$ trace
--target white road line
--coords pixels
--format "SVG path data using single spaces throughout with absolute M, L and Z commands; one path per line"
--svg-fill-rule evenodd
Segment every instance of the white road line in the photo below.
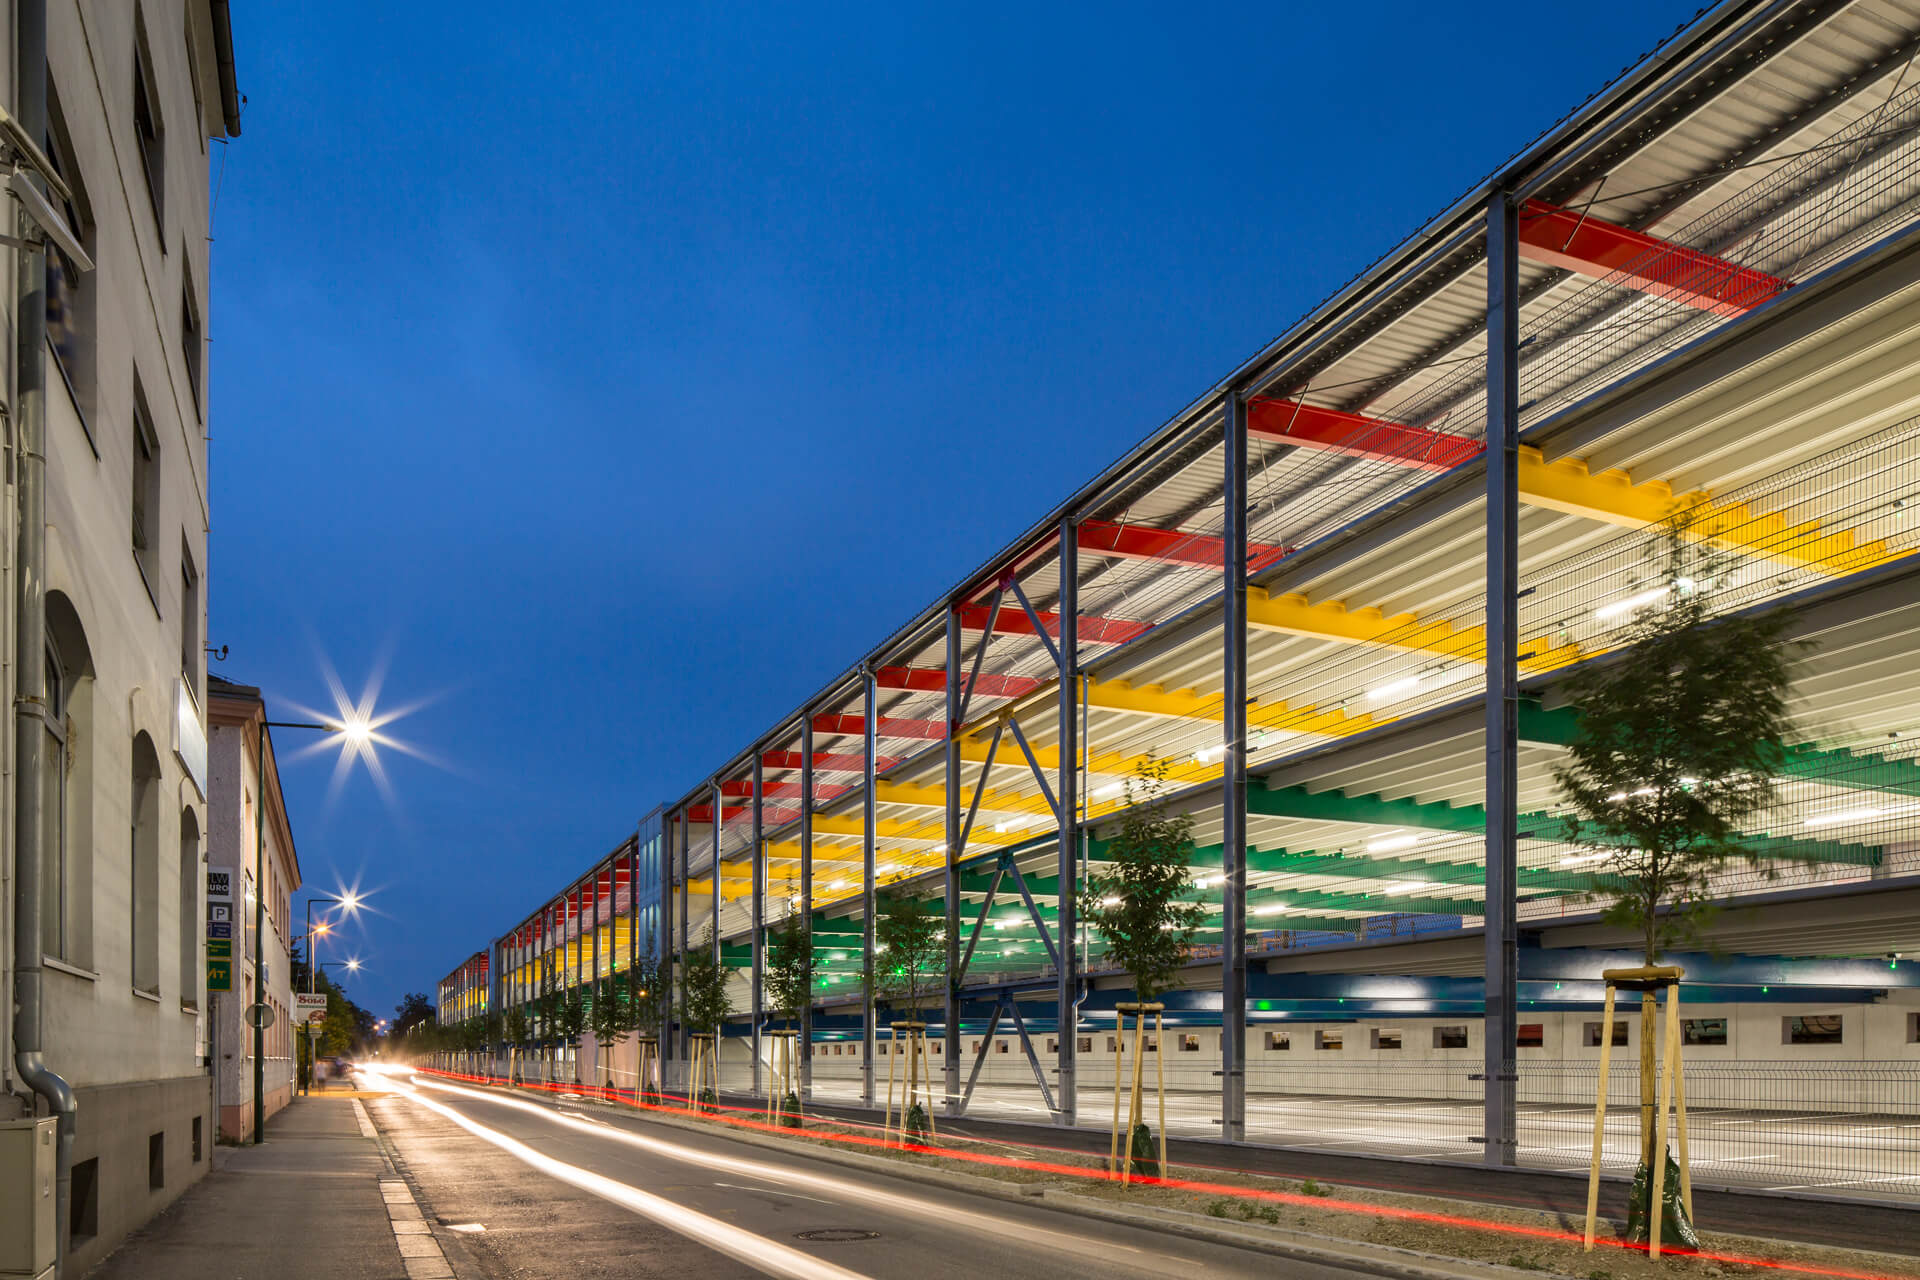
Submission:
M 801 1194 L 774 1187 L 745 1185 L 716 1181 L 711 1185 L 758 1193 L 776 1195 L 786 1198 L 806 1200 L 825 1205 L 834 1206 L 835 1202 Z
M 452 1280 L 455 1274 L 446 1260 L 407 1183 L 396 1176 L 380 1179 L 379 1186 L 389 1217 L 389 1222 L 408 1280 Z M 363 1136 L 377 1140 L 378 1132 L 359 1098 L 352 1100 L 357 1123 Z
M 454 1108 L 427 1097 L 412 1087 L 400 1086 L 401 1095 L 433 1111 L 543 1173 L 619 1205 L 766 1274 L 800 1280 L 867 1280 L 859 1274 L 600 1174 L 561 1161 L 534 1150 L 506 1134 L 474 1121 Z M 603 1132 L 589 1126 L 579 1126 L 590 1132 Z

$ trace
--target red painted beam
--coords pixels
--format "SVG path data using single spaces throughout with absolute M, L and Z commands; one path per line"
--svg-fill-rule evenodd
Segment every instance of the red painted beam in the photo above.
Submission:
M 923 740 L 945 740 L 946 728 L 944 721 L 900 718 L 882 716 L 877 719 L 876 734 L 882 738 L 901 738 Z M 862 735 L 865 731 L 865 722 L 862 716 L 825 714 L 813 717 L 813 726 L 816 733 L 844 735 Z
M 875 673 L 876 684 L 879 688 L 933 692 L 944 691 L 946 684 L 946 672 L 940 668 L 916 668 L 890 666 L 877 669 Z M 1002 698 L 1019 696 L 1039 687 L 1043 682 L 1035 678 L 982 673 L 975 691 L 978 695 Z
M 1248 432 L 1250 437 L 1348 456 L 1379 459 L 1413 469 L 1442 472 L 1478 456 L 1482 447 L 1478 439 L 1306 404 L 1294 400 L 1263 398 L 1248 402 Z
M 1224 539 L 1209 535 L 1188 533 L 1151 526 L 1120 524 L 1097 520 L 1085 520 L 1079 525 L 1079 545 L 1083 549 L 1118 558 L 1150 560 L 1217 570 L 1223 567 Z M 1249 571 L 1257 571 L 1290 554 L 1292 548 L 1250 543 L 1248 547 Z
M 1642 232 L 1537 200 L 1529 200 L 1521 210 L 1518 234 L 1520 255 L 1528 260 L 1568 270 L 1724 316 L 1738 316 L 1790 287 L 1789 281 Z
M 815 772 L 864 772 L 864 755 L 815 751 L 814 758 Z M 798 751 L 767 751 L 762 756 L 764 766 L 770 768 L 798 770 L 802 768 L 802 754 Z M 898 757 L 876 756 L 875 765 L 877 772 L 889 769 L 899 762 Z
M 1078 621 L 1078 635 L 1082 642 L 1117 644 L 1136 638 L 1151 629 L 1152 624 L 1122 619 L 1110 619 L 1081 615 Z M 996 634 L 1036 635 L 1033 621 L 1014 599 L 1003 601 L 995 627 Z M 989 611 L 985 604 L 964 605 L 957 611 L 962 629 L 982 632 L 986 627 Z M 1058 638 L 1058 615 L 1042 612 L 1040 618 L 1048 634 Z

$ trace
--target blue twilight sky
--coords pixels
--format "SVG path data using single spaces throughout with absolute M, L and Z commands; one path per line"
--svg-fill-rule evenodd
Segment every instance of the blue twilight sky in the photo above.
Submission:
M 967 571 L 1692 14 L 1687 3 L 1549 7 L 1531 3 L 1036 5 L 647 5 L 235 5 L 245 135 L 215 156 L 210 639 L 232 652 L 213 672 L 266 688 L 275 713 L 329 705 L 323 660 L 354 693 L 383 671 L 382 709 L 427 700 L 390 730 L 439 763 L 384 752 L 391 802 L 362 769 L 332 789 L 330 760 L 279 737 L 301 866 L 310 888 L 371 887 L 381 910 L 347 945 L 371 967 L 349 990 L 378 1013 L 439 977 Z

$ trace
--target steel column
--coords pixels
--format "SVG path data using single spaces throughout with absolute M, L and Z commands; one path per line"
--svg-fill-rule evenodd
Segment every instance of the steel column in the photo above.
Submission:
M 691 944 L 690 921 L 690 875 L 689 854 L 691 826 L 690 813 L 683 811 L 676 823 L 680 833 L 677 842 L 677 862 L 679 873 L 677 925 L 678 929 L 676 966 L 683 966 Z M 675 1059 L 679 1060 L 689 1056 L 690 1052 L 686 1038 L 687 1028 L 676 1019 L 675 1026 Z
M 1247 405 L 1242 392 L 1230 391 L 1223 407 L 1224 426 L 1223 739 L 1222 834 L 1223 935 L 1222 950 L 1221 1079 L 1222 1137 L 1231 1143 L 1245 1140 L 1246 882 L 1247 778 L 1247 605 Z
M 712 852 L 710 882 L 711 889 L 709 918 L 711 957 L 714 967 L 723 971 L 724 962 L 719 929 L 719 910 L 721 899 L 721 851 L 724 816 L 722 785 L 717 777 L 710 782 Z M 717 1084 L 724 1038 L 720 1027 L 699 1028 L 713 1033 L 714 1072 Z
M 861 671 L 863 695 L 863 774 L 864 778 L 862 851 L 863 861 L 863 936 L 862 1095 L 864 1105 L 871 1107 L 875 1099 L 874 1076 L 875 1020 L 875 976 L 874 965 L 876 896 L 875 873 L 876 799 L 876 684 L 870 667 L 863 667 Z
M 943 1015 L 943 1088 L 948 1114 L 959 1114 L 960 999 L 961 970 L 959 951 L 960 918 L 958 861 L 963 845 L 961 831 L 959 735 L 962 703 L 960 676 L 962 635 L 957 612 L 950 604 L 946 614 L 945 655 L 947 734 L 945 750 L 945 780 L 946 794 L 944 867 L 946 1000 Z
M 751 804 L 751 923 L 752 931 L 750 986 L 750 1041 L 752 1057 L 752 1092 L 757 1096 L 761 1091 L 761 1036 L 763 1017 L 763 986 L 766 870 L 763 842 L 763 802 L 764 784 L 762 754 L 759 745 L 755 744 L 752 755 L 751 776 L 752 797 Z
M 1485 877 L 1484 1160 L 1491 1165 L 1513 1165 L 1516 1157 L 1515 1071 L 1517 999 L 1517 924 L 1516 901 L 1518 693 L 1517 667 L 1518 371 L 1518 211 L 1506 192 L 1496 192 L 1487 207 L 1487 350 L 1486 549 L 1485 800 Z
M 800 1012 L 800 1033 L 798 1039 L 801 1052 L 800 1081 L 802 1100 L 811 1101 L 812 1069 L 812 927 L 814 907 L 812 818 L 814 810 L 814 744 L 811 707 L 801 718 L 801 792 L 800 841 L 801 919 L 807 940 L 808 976 L 808 994 Z
M 1053 1115 L 1057 1124 L 1074 1126 L 1077 1113 L 1076 1031 L 1079 978 L 1077 912 L 1079 821 L 1079 714 L 1080 684 L 1077 663 L 1078 530 L 1073 516 L 1063 518 L 1059 530 L 1058 662 L 1059 684 L 1057 747 L 1058 885 L 1055 929 L 1057 977 L 1057 1072 L 1058 1102 Z M 1024 1023 L 1019 1023 L 1024 1043 Z

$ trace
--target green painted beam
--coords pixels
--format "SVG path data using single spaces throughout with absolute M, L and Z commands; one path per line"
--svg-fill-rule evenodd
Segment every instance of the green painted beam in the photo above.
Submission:
M 1786 775 L 1835 787 L 1920 797 L 1920 761 L 1802 744 L 1790 747 L 1781 771 Z M 1522 741 L 1564 746 L 1571 742 L 1579 726 L 1579 709 L 1569 706 L 1546 710 L 1537 702 L 1523 699 L 1519 708 L 1519 731 Z
M 1477 835 L 1486 829 L 1483 807 L 1385 798 L 1377 794 L 1354 796 L 1332 789 L 1312 793 L 1300 786 L 1275 789 L 1249 787 L 1248 812 L 1263 816 L 1411 828 Z M 1753 856 L 1770 860 L 1834 863 L 1871 866 L 1880 864 L 1884 853 L 1881 847 L 1759 833 L 1742 836 L 1741 843 Z M 1563 840 L 1564 818 L 1536 811 L 1517 816 L 1521 839 Z M 1579 843 L 1602 846 L 1621 842 L 1591 824 L 1582 824 Z

